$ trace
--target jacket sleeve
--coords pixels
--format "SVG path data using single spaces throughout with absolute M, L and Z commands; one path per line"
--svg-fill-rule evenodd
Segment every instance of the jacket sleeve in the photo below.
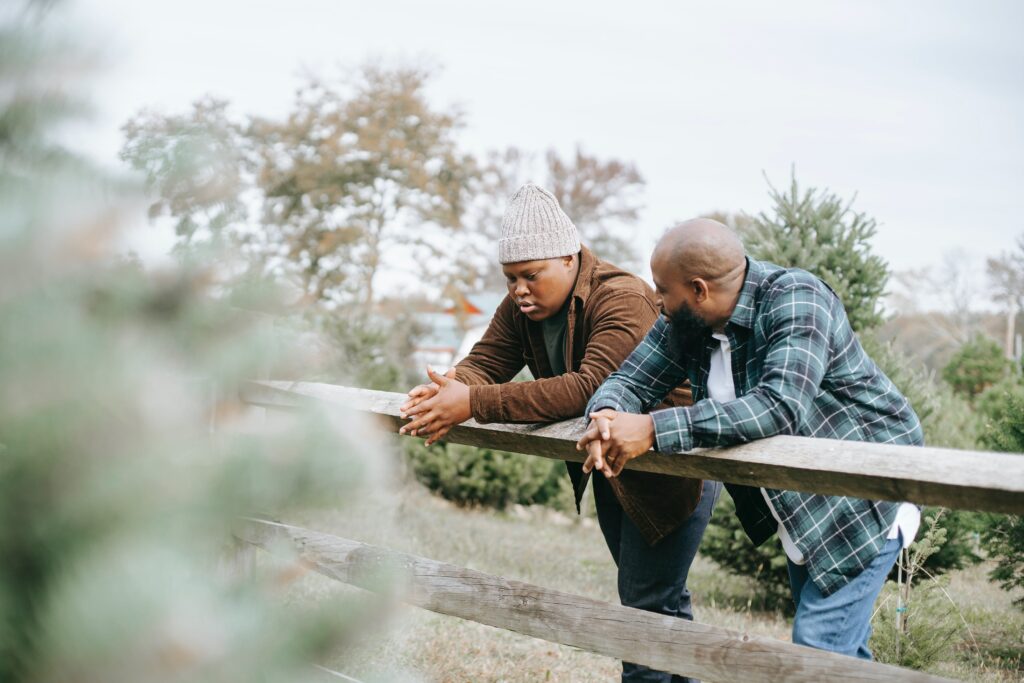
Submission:
M 589 338 L 585 339 L 585 351 L 578 371 L 569 372 L 559 376 L 526 382 L 510 382 L 487 386 L 471 387 L 471 405 L 474 418 L 481 422 L 547 422 L 583 416 L 588 400 L 604 379 L 620 365 L 627 355 L 634 349 L 657 318 L 657 312 L 653 304 L 640 292 L 621 291 L 605 296 L 595 305 Z
M 607 378 L 594 395 L 587 408 L 587 413 L 607 408 L 620 412 L 645 413 L 664 400 L 686 377 L 686 368 L 675 359 L 669 349 L 668 340 L 668 326 L 664 318 L 659 317 L 642 341 L 619 368 Z
M 508 382 L 525 366 L 523 341 L 515 329 L 512 300 L 506 296 L 499 305 L 483 336 L 472 348 L 467 356 L 456 365 L 456 379 L 471 386 L 471 403 L 473 392 L 473 385 L 482 385 Z

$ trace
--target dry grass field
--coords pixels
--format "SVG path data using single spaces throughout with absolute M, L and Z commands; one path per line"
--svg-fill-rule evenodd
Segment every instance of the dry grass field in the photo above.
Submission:
M 596 523 L 591 518 L 573 518 L 542 508 L 519 508 L 507 513 L 460 509 L 411 483 L 386 493 L 376 491 L 334 513 L 313 512 L 287 521 L 317 530 L 551 588 L 608 601 L 615 601 L 615 571 Z M 368 624 L 358 641 L 339 651 L 323 665 L 357 681 L 503 682 L 508 681 L 617 681 L 620 663 L 605 657 L 406 606 L 396 606 L 382 624 Z M 1011 606 L 1011 596 L 986 580 L 984 565 L 953 574 L 948 590 L 969 626 L 969 635 L 950 660 L 934 667 L 934 673 L 969 681 L 1024 681 L 1020 657 L 1024 649 L 1024 612 Z M 698 556 L 690 577 L 698 621 L 786 640 L 791 626 L 783 615 L 751 611 L 747 606 L 754 585 Z M 359 595 L 360 591 L 313 574 L 298 579 L 288 588 L 288 600 L 313 600 L 340 593 Z M 347 680 L 324 672 L 324 680 Z

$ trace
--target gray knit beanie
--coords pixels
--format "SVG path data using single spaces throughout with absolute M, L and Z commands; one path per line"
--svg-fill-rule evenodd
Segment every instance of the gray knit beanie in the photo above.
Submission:
M 520 188 L 511 196 L 503 218 L 499 243 L 499 262 L 503 264 L 560 257 L 579 253 L 581 246 L 578 231 L 572 222 L 560 207 L 555 197 L 548 191 L 530 182 Z

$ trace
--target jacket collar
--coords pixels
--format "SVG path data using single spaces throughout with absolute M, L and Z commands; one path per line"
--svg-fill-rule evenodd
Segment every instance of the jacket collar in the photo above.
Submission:
M 585 305 L 592 289 L 592 282 L 599 259 L 586 246 L 582 246 L 579 256 L 579 269 L 574 287 L 570 294 L 570 298 L 579 298 L 581 306 Z
M 764 264 L 750 257 L 746 257 L 747 265 L 745 280 L 735 307 L 729 319 L 728 324 L 736 325 L 749 329 L 753 329 L 755 317 L 755 294 L 762 284 L 767 274 L 767 270 Z

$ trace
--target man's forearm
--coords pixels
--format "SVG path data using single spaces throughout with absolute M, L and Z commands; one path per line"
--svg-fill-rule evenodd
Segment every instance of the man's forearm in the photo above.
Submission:
M 620 412 L 643 413 L 641 399 L 629 390 L 629 386 L 613 374 L 600 386 L 588 403 L 586 410 L 587 415 L 598 410 L 607 408 Z
M 801 414 L 784 400 L 770 397 L 755 389 L 749 394 L 733 401 L 722 402 L 711 399 L 705 399 L 691 406 L 670 408 L 651 412 L 655 427 L 655 439 L 657 450 L 668 453 L 689 451 L 698 447 L 723 447 L 776 435 L 798 433 Z

